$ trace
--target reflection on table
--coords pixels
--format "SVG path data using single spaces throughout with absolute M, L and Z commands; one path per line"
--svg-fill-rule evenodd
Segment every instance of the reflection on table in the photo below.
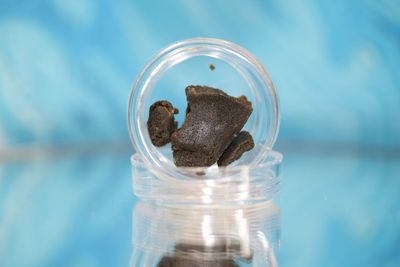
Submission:
M 194 267 L 201 266 L 277 266 L 277 261 L 275 253 L 279 244 L 280 230 L 280 211 L 277 205 L 270 201 L 267 201 L 256 205 L 236 206 L 201 206 L 183 205 L 171 207 L 154 205 L 143 202 L 138 202 L 133 209 L 132 230 L 132 239 L 133 245 L 130 267 L 145 266 L 156 266 L 160 267 L 169 266 L 190 266 Z

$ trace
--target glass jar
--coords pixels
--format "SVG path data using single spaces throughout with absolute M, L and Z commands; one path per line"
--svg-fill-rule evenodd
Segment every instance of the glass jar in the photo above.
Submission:
M 139 75 L 131 91 L 128 112 L 128 125 L 131 139 L 137 152 L 131 157 L 133 191 L 141 199 L 163 205 L 211 205 L 215 206 L 234 205 L 251 205 L 271 199 L 279 190 L 282 155 L 272 149 L 279 131 L 279 110 L 278 99 L 272 81 L 261 63 L 251 54 L 240 46 L 224 40 L 204 38 L 194 38 L 175 43 L 162 50 L 148 63 Z M 147 129 L 149 106 L 157 100 L 168 100 L 182 111 L 186 108 L 184 92 L 184 87 L 193 84 L 206 85 L 221 89 L 232 95 L 244 95 L 252 102 L 253 111 L 244 129 L 251 133 L 255 142 L 255 148 L 227 167 L 191 168 L 177 168 L 173 163 L 170 145 L 159 148 L 152 145 Z M 178 117 L 178 121 L 182 122 L 183 117 Z

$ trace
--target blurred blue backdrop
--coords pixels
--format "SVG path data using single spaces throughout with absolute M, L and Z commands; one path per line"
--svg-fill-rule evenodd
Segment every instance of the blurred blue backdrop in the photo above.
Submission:
M 128 157 L 132 151 L 126 125 L 126 105 L 130 89 L 135 77 L 150 57 L 163 47 L 178 40 L 194 37 L 211 37 L 225 39 L 239 44 L 257 56 L 269 71 L 280 96 L 282 120 L 277 147 L 287 156 L 283 189 L 279 200 L 282 210 L 282 229 L 283 235 L 281 255 L 283 266 L 399 266 L 400 229 L 400 2 L 395 0 L 373 1 L 276 1 L 138 1 L 82 0 L 72 1 L 0 0 L 0 267 L 39 266 L 128 266 L 130 250 L 130 216 L 134 200 L 130 190 Z
M 134 78 L 150 57 L 167 44 L 190 37 L 214 37 L 230 40 L 243 46 L 260 58 L 270 73 L 279 93 L 282 110 L 282 123 L 279 141 L 298 141 L 303 139 L 312 141 L 382 145 L 400 147 L 400 48 L 400 5 L 398 1 L 306 1 L 251 1 L 97 1 L 91 0 L 69 1 L 44 1 L 2 0 L 0 7 L 0 145 L 8 146 L 17 144 L 127 140 L 126 119 L 126 101 Z

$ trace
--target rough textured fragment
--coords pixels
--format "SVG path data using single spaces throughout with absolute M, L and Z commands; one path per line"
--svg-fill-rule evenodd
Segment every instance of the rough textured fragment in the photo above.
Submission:
M 210 166 L 216 162 L 231 142 L 234 137 L 238 134 L 248 119 L 252 111 L 252 106 L 245 96 L 235 97 L 230 96 L 221 90 L 205 86 L 189 86 L 185 89 L 188 102 L 188 106 L 186 112 L 186 117 L 182 127 L 174 132 L 171 137 L 174 160 L 177 166 L 186 166 L 190 167 L 203 166 Z
M 148 131 L 153 145 L 160 147 L 170 142 L 171 138 L 171 134 L 177 129 L 177 122 L 175 121 L 174 114 L 178 114 L 178 110 L 172 106 L 170 102 L 164 100 L 162 101 L 158 101 L 151 105 L 149 112 L 149 118 L 147 122 Z
M 226 166 L 238 159 L 242 156 L 242 154 L 254 148 L 254 142 L 252 136 L 246 131 L 242 131 L 233 139 L 231 143 L 221 156 L 218 161 L 218 166 Z

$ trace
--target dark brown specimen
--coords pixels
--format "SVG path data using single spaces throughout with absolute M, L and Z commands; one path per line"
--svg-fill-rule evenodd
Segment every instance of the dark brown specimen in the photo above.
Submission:
M 171 139 L 174 161 L 177 166 L 185 166 L 189 167 L 204 166 L 211 166 L 217 161 L 236 135 L 240 132 L 242 128 L 247 121 L 252 111 L 252 106 L 245 96 L 235 97 L 230 96 L 221 90 L 206 86 L 188 86 L 185 90 L 188 103 L 185 120 L 182 127 L 171 134 Z
M 231 143 L 221 156 L 218 161 L 218 166 L 226 166 L 238 159 L 242 156 L 242 154 L 254 148 L 254 142 L 252 136 L 246 131 L 242 131 L 233 139 Z
M 174 108 L 170 102 L 164 100 L 162 101 L 158 101 L 151 105 L 149 112 L 149 118 L 147 122 L 148 131 L 153 145 L 160 147 L 170 142 L 171 138 L 171 134 L 177 129 L 177 123 L 173 115 L 178 113 L 178 109 Z

